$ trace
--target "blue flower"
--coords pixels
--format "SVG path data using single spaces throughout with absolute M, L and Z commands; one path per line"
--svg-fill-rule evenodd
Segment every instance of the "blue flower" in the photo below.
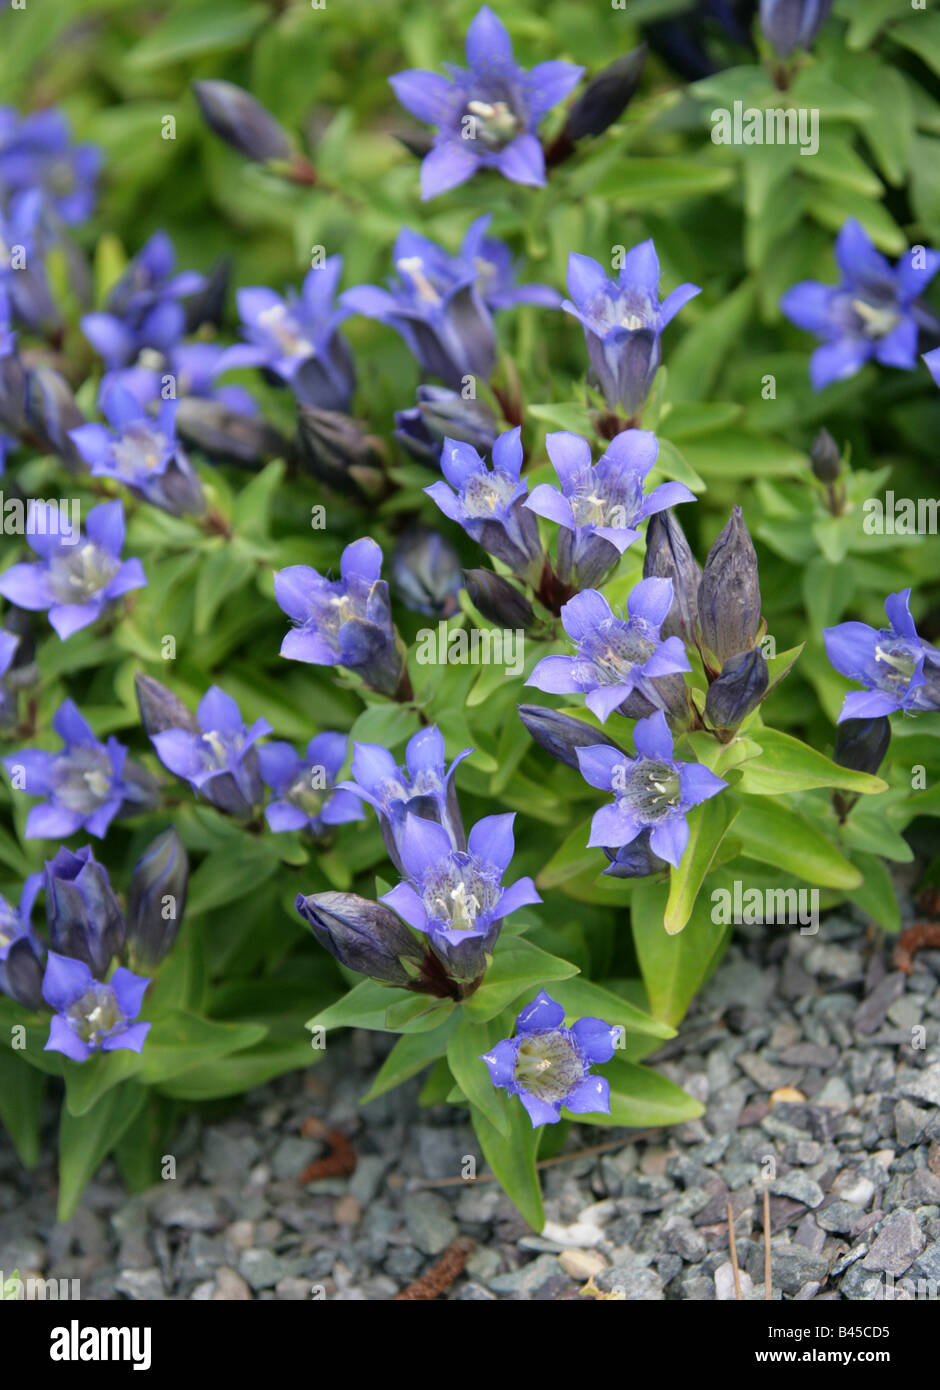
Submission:
M 866 690 L 847 693 L 838 722 L 848 719 L 869 719 L 886 715 L 901 709 L 912 712 L 940 710 L 940 651 L 919 637 L 910 612 L 911 588 L 887 596 L 884 607 L 891 626 L 878 630 L 860 622 L 847 622 L 824 630 L 825 647 L 830 662 L 841 674 L 864 685 Z
M 810 358 L 810 379 L 815 390 L 855 375 L 871 358 L 884 365 L 911 371 L 916 365 L 918 328 L 935 322 L 929 312 L 916 302 L 940 267 L 940 254 L 917 247 L 893 266 L 875 248 L 860 222 L 850 218 L 842 227 L 835 241 L 835 258 L 843 278 L 836 287 L 810 280 L 796 284 L 781 297 L 780 308 L 800 328 L 816 334 L 823 342 Z
M 424 372 L 440 377 L 449 386 L 461 390 L 466 376 L 490 377 L 496 353 L 492 312 L 528 302 L 556 308 L 560 297 L 548 286 L 533 284 L 515 287 L 510 252 L 502 243 L 484 236 L 492 216 L 485 214 L 470 225 L 457 256 L 450 256 L 438 245 L 405 227 L 398 235 L 393 252 L 397 275 L 387 289 L 367 284 L 345 291 L 340 302 L 349 310 L 390 325 L 400 334 Z
M 273 730 L 267 720 L 261 717 L 249 727 L 245 725 L 236 701 L 214 684 L 200 700 L 196 713 L 198 728 L 170 727 L 152 735 L 152 742 L 159 758 L 174 775 L 186 781 L 208 800 L 229 814 L 247 816 L 259 803 L 262 793 L 258 764 L 258 753 L 254 746 L 258 739 Z
M 395 437 L 410 456 L 423 465 L 437 471 L 446 437 L 470 444 L 481 452 L 489 452 L 499 431 L 493 413 L 484 403 L 475 399 L 465 399 L 458 393 L 447 388 L 430 385 L 418 385 L 415 406 L 395 413 Z
M 545 160 L 535 131 L 544 114 L 570 93 L 583 76 L 584 68 L 560 61 L 546 61 L 527 71 L 515 63 L 510 36 L 500 19 L 485 5 L 470 24 L 466 39 L 466 70 L 448 64 L 449 78 L 424 70 L 405 70 L 389 79 L 401 104 L 420 120 L 439 128 L 432 149 L 421 163 L 421 197 L 426 200 L 467 181 L 479 168 L 495 168 L 509 180 L 533 186 L 545 183 Z
M 340 580 L 329 580 L 307 565 L 293 565 L 275 573 L 274 581 L 275 599 L 282 610 L 298 625 L 284 637 L 279 653 L 286 658 L 319 665 L 341 665 L 360 672 L 367 683 L 386 693 L 394 694 L 402 677 L 403 666 L 391 614 L 387 583 L 380 578 L 382 554 L 376 542 L 367 536 L 346 547 L 340 560 Z
M 519 575 L 536 568 L 541 572 L 543 553 L 534 516 L 524 505 L 529 485 L 521 476 L 523 456 L 519 427 L 500 435 L 493 446 L 491 470 L 471 445 L 447 438 L 441 457 L 441 467 L 447 481 L 438 481 L 424 489 L 446 516 L 455 521 L 490 553 L 500 559 Z
M 67 699 L 53 717 L 52 726 L 65 745 L 63 751 L 56 753 L 26 748 L 3 759 L 3 764 L 11 778 L 22 768 L 25 783 L 21 788 L 27 795 L 44 797 L 44 802 L 30 809 L 25 828 L 26 838 L 58 839 L 67 837 L 82 828 L 99 839 L 103 837 L 125 798 L 134 792 L 121 778 L 127 749 L 110 736 L 105 744 L 98 740 L 72 700 Z
M 405 872 L 401 856 L 400 839 L 409 815 L 436 822 L 444 828 L 454 850 L 465 850 L 466 842 L 453 776 L 456 768 L 473 750 L 468 748 L 459 753 L 446 769 L 444 738 L 435 726 L 421 730 L 410 739 L 406 748 L 404 766 L 399 766 L 390 752 L 380 745 L 355 742 L 351 768 L 353 780 L 339 784 L 375 808 L 390 856 L 400 872 Z
M 763 32 L 770 41 L 779 57 L 786 60 L 796 48 L 808 49 L 816 38 L 830 12 L 832 0 L 760 0 L 760 19 Z
M 0 200 L 6 200 L 12 194 L 34 189 L 39 190 L 47 207 L 60 222 L 70 226 L 85 221 L 93 212 L 96 196 L 96 181 L 102 162 L 101 151 L 92 145 L 72 145 L 67 119 L 56 109 L 41 110 L 22 116 L 12 108 L 0 108 Z
M 54 505 L 32 503 L 27 518 L 27 541 L 39 557 L 39 562 L 14 564 L 0 576 L 0 593 L 16 606 L 30 610 L 48 609 L 49 621 L 62 641 L 98 619 L 108 604 L 133 589 L 145 586 L 147 581 L 139 559 L 120 560 L 125 530 L 123 505 L 117 500 L 94 506 L 87 515 L 85 535 L 65 535 L 60 527 L 61 516 Z
M 118 283 L 109 294 L 105 311 L 84 316 L 80 323 L 86 338 L 111 370 L 133 363 L 141 351 L 148 348 L 166 354 L 176 347 L 185 330 L 186 314 L 180 300 L 205 288 L 205 278 L 197 272 L 184 272 L 174 275 L 175 252 L 167 233 L 156 232 L 130 263 Z
M 101 392 L 101 408 L 112 427 L 112 433 L 102 424 L 88 423 L 69 431 L 69 435 L 93 475 L 111 478 L 127 486 L 134 495 L 174 515 L 203 514 L 205 502 L 199 480 L 176 438 L 176 415 L 179 403 L 176 399 L 162 400 L 156 416 L 152 415 L 129 390 L 113 383 Z
M 539 515 L 561 525 L 558 548 L 558 578 L 576 588 L 594 587 L 601 583 L 639 534 L 638 525 L 650 516 L 682 502 L 696 500 L 694 494 L 680 482 L 665 482 L 648 494 L 644 494 L 644 482 L 656 461 L 659 443 L 650 431 L 630 429 L 616 435 L 596 465 L 592 464 L 590 445 L 581 436 L 563 431 L 546 435 L 546 448 L 560 482 L 561 491 L 548 484 L 536 485 L 525 505 Z
M 657 710 L 651 717 L 637 721 L 633 729 L 637 757 L 632 759 L 605 744 L 577 750 L 581 774 L 589 784 L 614 793 L 614 804 L 600 808 L 593 818 L 588 845 L 615 848 L 631 844 L 648 829 L 651 852 L 677 869 L 687 846 L 690 832 L 686 818 L 690 809 L 724 789 L 728 784 L 702 764 L 676 761 L 673 756 L 673 739 L 662 710 Z
M 574 596 L 561 610 L 562 625 L 577 647 L 576 656 L 548 656 L 538 663 L 527 683 L 549 693 L 585 693 L 585 704 L 602 722 L 636 691 L 658 708 L 664 706 L 654 682 L 657 678 L 691 670 L 682 641 L 676 636 L 660 640 L 660 626 L 671 608 L 673 589 L 669 579 L 649 578 L 638 582 L 628 598 L 628 620 L 615 616 L 603 595 L 592 588 Z
M 525 876 L 506 888 L 501 882 L 514 854 L 513 824 L 514 812 L 483 817 L 470 831 L 466 850 L 455 849 L 449 832 L 440 824 L 408 813 L 397 841 L 406 880 L 381 898 L 411 926 L 428 936 L 429 943 L 454 980 L 473 981 L 481 976 L 505 918 L 522 907 L 541 901 L 531 878 Z
M 677 287 L 660 303 L 658 289 L 660 266 L 652 239 L 634 246 L 625 256 L 616 281 L 610 280 L 601 264 L 586 256 L 574 252 L 569 256 L 567 282 L 570 297 L 561 306 L 582 324 L 591 365 L 610 410 L 619 407 L 632 419 L 644 404 L 661 361 L 660 337 L 665 327 L 689 300 L 700 292 L 700 288 L 688 282 Z
M 565 1010 L 542 989 L 533 1001 L 516 1017 L 516 1037 L 500 1041 L 480 1059 L 487 1064 L 493 1085 L 519 1097 L 534 1127 L 559 1122 L 562 1105 L 574 1114 L 610 1113 L 609 1081 L 592 1073 L 591 1066 L 611 1060 L 623 1029 L 593 1017 L 582 1018 L 569 1028 L 564 1026 Z
M 108 984 L 95 980 L 86 964 L 49 951 L 42 987 L 44 1000 L 56 1011 L 51 1021 L 49 1036 L 44 1050 L 59 1052 L 78 1062 L 86 1061 L 94 1051 L 128 1050 L 140 1053 L 152 1025 L 148 1022 L 136 1022 L 150 979 L 138 976 L 124 967 L 117 968 Z
M 265 807 L 265 816 L 270 829 L 275 832 L 306 830 L 319 837 L 331 826 L 365 818 L 359 800 L 349 791 L 336 788 L 336 778 L 346 758 L 347 735 L 326 730 L 309 741 L 304 758 L 287 742 L 271 742 L 258 748 L 258 761 L 262 780 L 276 795 Z
M 0 992 L 5 993 L 32 1010 L 42 1006 L 41 986 L 41 945 L 31 925 L 31 914 L 36 897 L 42 885 L 42 873 L 28 875 L 23 887 L 18 907 L 14 908 L 0 896 Z
M 355 371 L 349 348 L 337 329 L 350 310 L 333 304 L 344 261 L 335 254 L 307 273 L 299 297 L 291 292 L 285 300 L 266 286 L 240 289 L 236 296 L 245 342 L 226 349 L 214 368 L 217 374 L 234 368 L 265 367 L 289 385 L 298 402 L 317 408 L 349 413 L 355 385 Z
M 44 327 L 59 323 L 59 317 L 49 291 L 43 264 L 46 239 L 42 227 L 42 197 L 38 190 L 16 194 L 6 209 L 0 208 L 0 294 L 8 303 L 11 316 L 34 331 L 42 332 Z
M 937 348 L 923 355 L 923 360 L 927 366 L 933 379 L 938 386 L 940 386 L 940 348 Z

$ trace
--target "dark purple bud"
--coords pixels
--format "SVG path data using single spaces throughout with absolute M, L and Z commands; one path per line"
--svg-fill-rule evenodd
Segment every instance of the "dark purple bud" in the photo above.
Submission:
M 390 562 L 390 579 L 392 588 L 411 611 L 441 618 L 449 617 L 459 610 L 457 598 L 462 582 L 462 574 L 459 555 L 451 542 L 438 532 L 424 527 L 413 527 L 401 537 L 393 550 Z
M 760 0 L 760 21 L 764 33 L 773 46 L 779 58 L 786 59 L 796 48 L 809 49 L 826 20 L 830 11 L 832 0 Z
M 248 92 L 234 84 L 219 80 L 204 80 L 192 82 L 193 91 L 205 121 L 211 130 L 230 146 L 250 160 L 261 163 L 273 160 L 289 160 L 292 153 L 291 141 L 281 126 L 260 102 Z
M 118 818 L 126 818 L 155 811 L 160 803 L 160 784 L 147 769 L 132 759 L 126 759 L 122 769 L 121 778 L 125 795 L 118 812 Z
M 50 453 L 57 454 L 71 471 L 83 470 L 85 466 L 69 436 L 69 431 L 86 423 L 86 419 L 76 403 L 69 384 L 58 372 L 48 366 L 35 366 L 26 373 L 25 412 L 27 424 Z
M 380 497 L 386 489 L 384 445 L 378 437 L 368 433 L 361 423 L 340 412 L 298 405 L 297 449 L 300 459 L 314 476 L 338 492 L 373 499 Z
M 127 923 L 127 943 L 137 968 L 152 969 L 164 959 L 174 943 L 180 928 L 185 907 L 190 864 L 185 849 L 175 829 L 171 827 L 151 843 L 133 869 L 128 900 Z
M 25 367 L 14 349 L 0 355 L 0 425 L 14 435 L 19 436 L 28 428 L 25 411 L 27 385 Z
M 839 448 L 832 436 L 825 428 L 821 428 L 813 443 L 810 454 L 812 470 L 817 479 L 824 483 L 831 483 L 837 480 L 841 472 L 842 460 Z
M 513 630 L 528 629 L 536 622 L 534 610 L 524 595 L 510 581 L 485 568 L 463 570 L 464 583 L 471 601 L 484 617 L 501 627 Z
M 336 959 L 348 968 L 383 982 L 404 987 L 410 986 L 421 973 L 425 952 L 409 930 L 389 907 L 352 893 L 326 892 L 310 896 L 298 895 L 294 906 L 310 928 L 318 942 Z
M 891 740 L 891 730 L 889 718 L 882 716 L 870 719 L 845 719 L 837 727 L 833 758 L 837 764 L 848 769 L 875 775 L 883 762 Z
M 713 545 L 706 561 L 698 595 L 698 609 L 701 639 L 705 649 L 717 658 L 720 667 L 728 658 L 751 648 L 761 628 L 761 602 L 757 556 L 740 507 L 735 506 L 728 522 Z
M 582 94 L 570 109 L 564 128 L 564 136 L 572 141 L 601 134 L 617 120 L 637 91 L 642 75 L 648 50 L 646 43 L 616 60 L 592 78 Z
M 149 738 L 170 728 L 183 728 L 194 734 L 200 734 L 198 721 L 195 716 L 172 691 L 151 677 L 137 671 L 135 675 L 135 689 L 143 727 Z
M 687 645 L 694 641 L 698 611 L 698 591 L 703 573 L 693 555 L 681 526 L 671 509 L 652 514 L 648 522 L 643 572 L 644 577 L 670 578 L 673 585 L 673 604 L 661 628 L 661 637 L 677 636 Z
M 692 708 L 688 689 L 681 674 L 677 673 L 644 680 L 641 686 L 634 689 L 618 708 L 618 712 L 625 717 L 635 719 L 648 718 L 658 709 L 664 710 L 669 728 L 676 734 L 688 729 L 692 722 Z
M 240 413 L 216 400 L 191 396 L 179 400 L 176 421 L 178 433 L 186 442 L 200 449 L 211 458 L 250 468 L 259 467 L 273 459 L 287 457 L 291 447 L 283 435 L 259 417 Z
M 233 260 L 227 256 L 219 259 L 211 269 L 203 289 L 188 299 L 185 306 L 187 334 L 192 334 L 205 325 L 218 329 L 224 320 Z
M 97 978 L 104 979 L 113 958 L 122 951 L 125 937 L 125 923 L 119 904 L 111 888 L 107 872 L 93 857 L 90 846 L 72 852 L 63 848 L 45 866 L 44 876 L 47 922 L 50 946 L 55 952 L 85 962 Z
M 610 861 L 608 867 L 603 871 L 604 875 L 623 879 L 645 877 L 668 870 L 669 865 L 653 852 L 650 846 L 650 832 L 647 828 L 634 841 L 617 849 L 605 848 L 604 852 Z
M 749 713 L 759 705 L 766 695 L 769 682 L 767 662 L 760 647 L 754 647 L 729 658 L 724 662 L 720 675 L 710 684 L 706 698 L 705 715 L 707 722 L 720 734 L 736 730 Z
M 466 399 L 459 393 L 444 387 L 422 385 L 417 388 L 415 407 L 395 413 L 395 437 L 415 461 L 436 471 L 439 465 L 444 439 L 448 438 L 469 444 L 481 454 L 489 453 L 499 433 L 496 419 L 489 407 L 477 399 Z
M 576 749 L 600 745 L 606 745 L 622 751 L 615 741 L 582 721 L 547 707 L 525 704 L 517 706 L 519 716 L 533 740 L 553 757 L 580 772 Z
M 0 992 L 5 993 L 27 1008 L 33 1010 L 44 1008 L 42 992 L 43 967 L 28 937 L 21 936 L 12 942 L 0 966 Z

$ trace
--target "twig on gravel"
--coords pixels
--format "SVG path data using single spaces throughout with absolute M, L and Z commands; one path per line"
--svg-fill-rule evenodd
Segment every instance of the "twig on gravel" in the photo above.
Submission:
M 448 1291 L 463 1270 L 469 1256 L 475 1248 L 475 1241 L 468 1237 L 460 1237 L 449 1245 L 440 1258 L 425 1275 L 392 1297 L 391 1301 L 427 1301 L 435 1299 Z
M 735 1230 L 734 1229 L 734 1214 L 732 1204 L 728 1199 L 727 1206 L 727 1216 L 730 1253 L 734 1279 L 735 1295 L 737 1301 L 742 1301 L 743 1297 L 741 1288 L 740 1273 L 737 1255 Z
M 772 1271 L 771 1248 L 770 1214 L 769 1189 L 765 1184 L 763 1192 L 763 1226 L 764 1248 L 764 1267 L 765 1299 L 770 1300 L 772 1296 Z
M 577 1149 L 565 1154 L 537 1161 L 536 1165 L 537 1169 L 544 1169 L 587 1156 L 593 1156 L 623 1148 L 627 1144 L 637 1139 L 654 1138 L 662 1132 L 661 1127 L 629 1133 L 625 1138 L 601 1144 Z M 474 1178 L 454 1177 L 416 1181 L 407 1184 L 410 1190 L 466 1185 L 496 1180 L 494 1174 L 486 1173 Z M 405 1180 L 394 1181 L 390 1179 L 390 1185 L 404 1185 Z
M 319 1117 L 309 1117 L 301 1124 L 301 1133 L 305 1138 L 324 1139 L 330 1146 L 329 1154 L 313 1162 L 299 1175 L 298 1182 L 301 1185 L 324 1178 L 346 1176 L 354 1171 L 357 1161 L 356 1151 L 345 1136 L 338 1130 L 327 1127 Z

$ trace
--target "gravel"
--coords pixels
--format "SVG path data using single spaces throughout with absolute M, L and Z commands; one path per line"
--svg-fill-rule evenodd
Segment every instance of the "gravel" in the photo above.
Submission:
M 358 1102 L 392 1043 L 379 1033 L 340 1034 L 317 1067 L 279 1080 L 225 1106 L 189 1115 L 170 1145 L 177 1176 L 129 1197 L 110 1162 L 99 1172 L 70 1223 L 55 1225 L 54 1115 L 39 1169 L 27 1176 L 0 1136 L 0 1270 L 80 1281 L 82 1299 L 175 1300 L 387 1300 L 424 1275 L 459 1236 L 476 1242 L 464 1268 L 443 1296 L 462 1301 L 577 1299 L 586 1295 L 631 1301 L 726 1300 L 736 1297 L 726 1217 L 731 1202 L 743 1297 L 764 1299 L 763 1194 L 769 1192 L 772 1244 L 772 1297 L 798 1300 L 881 1299 L 887 1279 L 940 1279 L 940 952 L 921 952 L 909 977 L 890 968 L 890 943 L 873 942 L 860 915 L 836 914 L 824 920 L 818 939 L 767 928 L 744 928 L 674 1039 L 648 1061 L 703 1102 L 703 1117 L 672 1129 L 640 1134 L 572 1126 L 559 1160 L 543 1170 L 546 1229 L 535 1235 L 492 1181 L 467 1182 L 462 1175 L 487 1169 L 464 1111 L 454 1106 L 418 1107 L 420 1078 L 362 1108 Z M 328 1142 L 302 1128 L 312 1116 L 343 1132 L 359 1156 L 354 1173 L 300 1184 L 299 1173 L 330 1151 Z M 602 1154 L 577 1152 L 604 1143 L 615 1146 Z

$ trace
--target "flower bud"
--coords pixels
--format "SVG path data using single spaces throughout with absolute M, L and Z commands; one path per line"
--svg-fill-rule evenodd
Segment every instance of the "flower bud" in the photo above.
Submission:
M 706 696 L 705 711 L 706 720 L 719 734 L 736 730 L 749 713 L 758 706 L 766 695 L 769 682 L 767 662 L 760 647 L 754 647 L 747 651 L 739 653 L 726 660 L 719 675 L 710 685 Z
M 411 611 L 441 618 L 449 617 L 458 611 L 457 595 L 461 586 L 460 560 L 456 550 L 446 537 L 426 527 L 417 526 L 408 530 L 399 540 L 392 554 L 390 564 L 390 578 L 393 589 Z
M 309 896 L 297 895 L 295 908 L 306 922 L 317 940 L 333 957 L 348 968 L 385 983 L 407 987 L 420 975 L 425 953 L 410 931 L 390 908 L 355 894 L 332 891 Z
M 21 936 L 10 945 L 4 958 L 0 963 L 0 992 L 7 994 L 28 1009 L 35 1010 L 44 1007 L 42 989 L 43 967 L 28 936 Z
M 618 119 L 637 91 L 646 61 L 647 46 L 644 42 L 636 49 L 619 58 L 595 75 L 569 111 L 563 133 L 568 140 L 575 141 L 590 136 L 600 135 Z
M 127 923 L 127 943 L 137 966 L 150 969 L 158 965 L 169 952 L 179 932 L 185 907 L 189 870 L 188 855 L 175 829 L 171 827 L 151 843 L 133 869 L 128 900 Z
M 39 365 L 30 369 L 26 374 L 25 391 L 25 413 L 28 426 L 32 428 L 41 444 L 51 453 L 57 454 L 72 472 L 84 469 L 85 465 L 69 435 L 70 431 L 86 423 L 85 417 L 77 405 L 70 387 L 62 375 L 50 367 Z
M 184 306 L 186 315 L 186 334 L 193 334 L 206 325 L 218 330 L 224 320 L 233 260 L 229 256 L 222 256 L 212 267 L 202 290 L 187 299 Z
M 694 557 L 683 530 L 673 512 L 669 509 L 651 515 L 647 527 L 643 577 L 669 578 L 673 585 L 673 602 L 669 612 L 660 629 L 661 637 L 677 636 L 686 644 L 693 643 L 698 615 L 698 591 L 703 572 Z
M 786 59 L 797 48 L 808 49 L 814 41 L 828 16 L 832 0 L 760 0 L 760 21 L 763 32 L 774 48 L 779 58 Z
M 839 446 L 827 429 L 821 429 L 814 440 L 809 455 L 814 473 L 821 483 L 834 483 L 842 471 L 842 456 L 839 451 Z
M 395 413 L 395 438 L 416 462 L 437 471 L 445 438 L 467 443 L 482 454 L 490 452 L 499 432 L 495 416 L 484 403 L 476 399 L 466 399 L 459 393 L 444 387 L 422 385 L 417 388 L 415 407 Z
M 464 583 L 471 601 L 485 618 L 503 628 L 513 630 L 530 628 L 535 623 L 535 614 L 531 605 L 522 593 L 504 577 L 484 568 L 463 570 Z
M 717 658 L 719 669 L 727 659 L 752 647 L 761 627 L 761 603 L 757 556 L 740 507 L 735 506 L 728 522 L 713 545 L 706 561 L 698 593 L 698 612 L 700 636 L 705 650 Z
M 170 728 L 183 728 L 195 734 L 200 733 L 198 721 L 195 716 L 172 691 L 150 676 L 137 672 L 135 676 L 135 689 L 143 727 L 149 738 Z
M 260 418 L 236 411 L 217 400 L 190 396 L 181 398 L 178 403 L 176 422 L 178 434 L 188 443 L 202 450 L 211 458 L 250 468 L 259 467 L 273 459 L 287 457 L 291 446 L 280 432 Z
M 204 119 L 209 128 L 226 143 L 250 160 L 261 163 L 271 160 L 288 160 L 292 153 L 291 142 L 283 128 L 259 101 L 245 90 L 230 82 L 219 80 L 205 80 L 192 82 L 194 94 Z
M 118 819 L 154 812 L 160 804 L 160 783 L 144 766 L 129 757 L 124 763 L 121 774 L 121 780 L 124 790 L 124 798 L 118 811 Z
M 633 842 L 615 849 L 605 847 L 604 852 L 611 862 L 603 871 L 604 875 L 623 879 L 644 877 L 663 872 L 668 869 L 669 865 L 651 850 L 650 843 L 651 830 L 645 829 Z
M 848 769 L 874 775 L 878 772 L 886 754 L 891 740 L 891 729 L 889 719 L 885 716 L 868 719 L 847 719 L 838 724 L 833 757 L 837 764 Z
M 90 848 L 86 846 L 74 853 L 64 848 L 60 849 L 52 860 L 46 862 L 44 875 L 47 921 L 50 945 L 55 952 L 84 962 L 99 979 L 104 978 L 112 960 L 124 948 L 125 922 L 104 867 L 95 861 Z
M 369 500 L 376 499 L 384 493 L 386 487 L 384 470 L 385 462 L 384 446 L 378 437 L 367 433 L 359 422 L 340 412 L 298 405 L 297 445 L 299 456 L 310 472 L 323 483 L 347 495 L 359 495 Z
M 606 745 L 622 751 L 616 742 L 583 721 L 547 707 L 536 705 L 524 704 L 517 706 L 519 716 L 533 740 L 553 757 L 580 772 L 576 749 L 600 745 Z

